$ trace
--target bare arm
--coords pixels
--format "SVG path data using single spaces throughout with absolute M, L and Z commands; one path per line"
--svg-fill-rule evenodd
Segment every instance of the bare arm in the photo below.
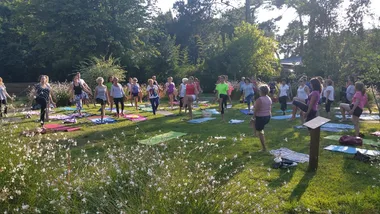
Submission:
M 310 94 L 310 90 L 308 86 L 306 86 L 305 89 L 306 94 L 309 95 Z

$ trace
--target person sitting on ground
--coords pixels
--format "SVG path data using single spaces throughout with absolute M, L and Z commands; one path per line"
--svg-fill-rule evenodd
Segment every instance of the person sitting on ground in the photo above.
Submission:
M 272 101 L 270 97 L 268 96 L 269 90 L 268 86 L 264 85 L 266 86 L 261 86 L 259 89 L 259 93 L 260 97 L 257 99 L 254 105 L 254 111 L 253 116 L 251 119 L 251 123 L 254 130 L 254 135 L 257 136 L 257 132 L 262 146 L 262 151 L 266 151 L 266 147 L 264 133 L 264 128 L 270 121 L 271 117 Z
M 366 94 L 366 90 L 364 84 L 361 82 L 357 82 L 355 85 L 355 90 L 356 92 L 352 98 L 352 103 L 350 104 L 342 103 L 340 104 L 340 108 L 342 116 L 342 120 L 339 121 L 342 122 L 346 120 L 346 113 L 347 111 L 349 115 L 352 115 L 352 121 L 354 125 L 355 129 L 355 136 L 359 137 L 360 131 L 359 119 L 363 111 L 363 109 L 366 105 L 368 101 L 368 97 Z
M 293 102 L 296 101 L 302 102 L 302 103 L 306 104 L 308 101 L 308 97 L 310 93 L 310 89 L 309 88 L 306 84 L 304 79 L 301 78 L 299 81 L 299 86 L 297 90 L 297 96 L 293 98 Z M 294 120 L 296 116 L 297 110 L 298 110 L 297 106 L 293 104 L 293 108 L 292 106 L 293 111 L 292 112 L 292 117 L 288 120 L 290 121 Z M 301 114 L 301 120 L 303 124 L 303 118 Z

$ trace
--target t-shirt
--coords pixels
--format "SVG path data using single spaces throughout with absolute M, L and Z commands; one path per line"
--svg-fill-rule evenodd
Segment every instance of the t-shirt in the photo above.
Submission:
M 253 87 L 254 87 L 252 83 L 247 83 L 249 84 L 244 84 L 242 87 L 242 88 L 244 92 L 245 97 L 247 97 L 251 95 L 254 95 L 254 91 Z
M 113 84 L 111 83 L 113 82 L 108 82 L 105 84 L 108 90 L 109 91 L 110 91 Z
M 107 94 L 106 96 L 107 87 L 102 86 L 98 86 L 94 89 L 98 92 L 97 93 L 96 99 L 107 100 Z M 112 89 L 112 84 L 111 87 Z
M 181 97 L 185 97 L 186 93 L 186 84 L 182 83 L 181 84 L 181 89 L 179 95 Z
M 241 91 L 245 90 L 243 88 L 245 84 L 245 82 L 244 81 L 240 81 L 239 85 L 240 87 L 240 91 Z
M 124 95 L 124 91 L 122 86 L 120 86 L 122 85 L 118 83 L 117 86 L 113 85 L 112 84 L 110 95 L 111 96 L 114 98 L 122 98 Z
M 297 97 L 301 99 L 305 100 L 309 97 L 308 96 L 305 90 L 307 86 L 306 85 L 302 86 L 304 87 L 300 86 L 299 87 L 297 90 Z
M 227 91 L 229 90 L 229 85 L 225 83 L 220 83 L 216 85 L 216 90 L 218 91 L 219 95 L 222 94 L 227 95 Z
M 138 83 L 134 84 L 132 84 L 131 88 L 132 86 L 131 90 L 133 94 L 138 94 L 140 89 L 140 87 Z
M 175 85 L 172 81 L 171 83 L 166 83 L 167 91 L 169 93 L 173 93 L 174 91 Z
M 280 96 L 279 94 L 280 97 L 284 96 L 288 96 L 288 94 L 289 86 L 287 84 L 283 85 L 281 84 L 279 88 L 280 92 Z
M 50 86 L 48 85 L 47 84 L 45 88 L 42 87 L 40 83 L 35 86 L 37 95 L 38 98 L 42 98 L 43 99 L 47 102 L 49 101 L 50 95 Z
M 317 111 L 318 107 L 318 105 L 320 98 L 320 92 L 318 91 L 313 91 L 309 94 L 308 99 L 308 105 L 311 101 L 313 96 L 314 97 L 315 97 L 316 102 L 314 104 L 312 107 L 312 110 Z
M 147 91 L 150 99 L 153 99 L 158 97 L 158 87 L 157 85 L 153 85 L 153 86 L 148 85 L 147 87 Z
M 355 86 L 353 85 L 349 85 L 346 90 L 346 96 L 347 100 L 351 102 L 355 93 Z
M 270 97 L 268 96 L 262 96 L 258 98 L 258 99 L 255 103 L 255 115 L 261 117 L 269 116 L 271 115 L 272 105 L 272 101 Z
M 326 97 L 328 100 L 333 101 L 334 101 L 334 90 L 333 86 L 327 86 L 324 91 L 324 93 L 323 97 Z M 328 97 L 327 96 L 327 92 L 330 91 L 330 93 Z
M 195 95 L 195 85 L 193 84 L 186 84 L 186 95 Z
M 359 106 L 362 110 L 363 109 L 367 102 L 368 98 L 366 98 L 366 94 L 364 95 L 362 95 L 362 93 L 358 91 L 358 92 L 355 93 L 352 100 L 352 104 L 355 104 L 358 99 L 359 101 L 358 108 Z
M 4 85 L 0 85 L 0 100 L 6 100 L 6 87 Z

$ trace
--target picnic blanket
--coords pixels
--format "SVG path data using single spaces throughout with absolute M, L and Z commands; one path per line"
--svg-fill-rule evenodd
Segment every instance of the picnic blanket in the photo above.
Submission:
M 376 142 L 376 141 L 368 139 L 362 139 L 364 145 L 367 145 L 380 146 L 380 142 Z M 340 135 L 332 135 L 324 137 L 324 139 L 339 141 L 341 137 Z
M 331 145 L 324 148 L 325 150 L 339 152 L 349 154 L 355 154 L 358 152 L 359 152 L 366 155 L 372 156 L 376 156 L 380 155 L 380 151 L 372 150 L 362 149 L 353 147 L 345 146 Z
M 281 157 L 281 158 L 285 159 L 299 163 L 302 163 L 309 162 L 309 155 L 301 153 L 298 153 L 287 148 L 282 148 L 275 150 L 271 150 L 270 153 L 271 154 L 277 157 Z
M 276 120 L 282 120 L 291 119 L 292 115 L 281 115 L 279 116 L 272 116 L 271 119 Z M 301 115 L 296 115 L 296 118 L 299 118 L 300 116 Z
M 380 116 L 379 115 L 363 114 L 359 117 L 360 120 L 367 121 L 373 121 L 380 120 Z M 341 119 L 343 118 L 342 115 L 335 115 L 335 117 Z M 346 115 L 347 120 L 348 119 L 351 119 L 352 117 L 352 115 Z
M 88 117 L 89 120 L 95 124 L 108 124 L 118 122 L 115 119 L 105 116 L 104 115 L 103 122 L 101 120 L 101 116 L 91 116 L 93 117 Z
M 193 119 L 188 121 L 189 123 L 198 124 L 212 120 L 216 119 L 217 118 L 200 118 L 196 119 Z
M 166 116 L 174 116 L 175 114 L 171 112 L 167 111 L 162 111 L 160 110 L 155 113 L 160 114 Z
M 229 121 L 229 124 L 237 124 L 244 123 L 244 120 L 240 120 L 232 119 Z
M 253 115 L 253 111 L 251 112 L 247 109 L 241 109 L 240 112 L 246 115 Z
M 133 114 L 128 114 L 124 115 L 125 116 L 123 117 L 127 119 L 134 122 L 138 122 L 147 120 L 147 118 L 141 115 Z
M 75 127 L 67 126 L 60 124 L 46 124 L 44 127 L 48 130 L 64 132 L 69 132 L 76 131 L 80 130 L 80 127 Z
M 168 141 L 174 139 L 176 139 L 183 136 L 187 134 L 187 133 L 178 132 L 170 131 L 170 132 L 158 135 L 156 135 L 153 137 L 146 139 L 142 140 L 138 140 L 138 143 L 148 145 L 154 145 Z

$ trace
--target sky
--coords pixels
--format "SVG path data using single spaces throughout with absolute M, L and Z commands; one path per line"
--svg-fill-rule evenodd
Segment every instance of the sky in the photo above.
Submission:
M 279 34 L 282 34 L 286 28 L 289 22 L 295 19 L 297 19 L 297 15 L 293 9 L 271 10 L 273 11 L 261 9 L 258 14 L 258 21 L 261 22 L 266 21 L 270 19 L 275 18 L 282 14 L 283 16 L 282 20 L 276 23 L 279 29 Z M 376 16 L 375 21 L 371 20 L 368 16 L 365 20 L 365 28 L 370 28 L 374 25 L 379 26 L 380 24 L 379 20 L 380 12 L 380 0 L 372 0 L 370 11 Z M 164 12 L 165 12 L 172 8 L 173 3 L 177 0 L 158 0 L 158 7 Z M 349 0 L 344 0 L 343 8 L 349 6 Z M 244 5 L 245 0 L 236 0 L 238 5 Z M 340 21 L 344 21 L 345 14 L 343 11 L 340 17 Z M 233 2 L 235 1 L 230 1 Z

